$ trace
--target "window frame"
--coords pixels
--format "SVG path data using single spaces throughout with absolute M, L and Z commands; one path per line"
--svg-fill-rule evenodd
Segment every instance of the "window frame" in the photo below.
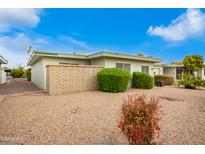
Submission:
M 149 75 L 150 70 L 149 72 L 149 67 L 149 66 L 142 65 L 141 68 L 141 72 L 148 73 Z M 148 68 L 147 70 L 148 72 L 144 72 L 143 69 L 144 71 L 143 67 L 144 67 Z
M 118 62 L 115 64 L 116 68 L 122 69 L 129 72 L 130 73 L 131 73 L 131 64 L 129 63 L 119 63 L 121 62 L 118 63 Z M 126 69 L 125 70 L 125 65 L 129 66 L 129 71 Z M 119 64 L 122 65 L 122 68 L 117 67 L 118 64 L 119 66 Z
M 116 68 L 123 69 L 124 69 L 124 67 L 123 63 L 116 63 Z M 117 65 L 120 66 L 120 67 L 117 67 Z M 122 66 L 123 67 L 121 67 L 121 66 Z

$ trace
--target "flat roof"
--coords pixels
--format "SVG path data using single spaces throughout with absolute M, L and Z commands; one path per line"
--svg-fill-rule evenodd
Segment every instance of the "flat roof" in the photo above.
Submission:
M 39 58 L 44 57 L 64 58 L 73 59 L 79 59 L 86 60 L 98 58 L 103 57 L 117 58 L 128 59 L 143 61 L 155 62 L 158 63 L 162 61 L 162 59 L 156 58 L 149 56 L 146 57 L 142 56 L 132 55 L 120 53 L 115 52 L 111 52 L 103 51 L 88 55 L 74 54 L 56 53 L 56 52 L 38 51 L 34 50 L 26 63 L 30 66 L 37 62 Z
M 11 68 L 7 67 L 2 67 L 3 70 L 9 70 L 7 71 L 12 70 Z
M 7 64 L 8 62 L 4 57 L 0 55 L 0 64 Z
M 184 67 L 184 65 L 180 65 L 172 64 L 157 64 L 154 66 L 159 67 Z M 204 66 L 205 68 L 205 63 L 203 64 Z
M 109 57 L 128 59 L 136 60 L 145 61 L 156 62 L 160 62 L 163 60 L 161 59 L 150 56 L 140 56 L 127 54 L 114 52 L 101 51 L 103 52 L 98 52 L 94 54 L 88 55 L 88 58 L 92 59 L 93 58 L 105 57 Z
M 185 65 L 181 65 L 171 64 L 158 64 L 154 66 L 168 67 L 183 67 Z

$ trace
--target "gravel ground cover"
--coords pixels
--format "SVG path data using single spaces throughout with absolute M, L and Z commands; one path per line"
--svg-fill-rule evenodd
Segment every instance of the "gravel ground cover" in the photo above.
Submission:
M 19 81 L 22 83 L 10 83 L 14 86 L 8 85 L 0 86 L 0 144 L 128 144 L 127 140 L 117 127 L 117 124 L 120 118 L 121 108 L 123 101 L 128 95 L 137 94 L 144 94 L 147 96 L 154 96 L 159 98 L 160 110 L 160 120 L 161 130 L 159 136 L 158 144 L 205 144 L 205 90 L 194 90 L 170 87 L 154 88 L 150 90 L 129 89 L 127 92 L 115 94 L 96 91 L 50 96 L 43 92 L 38 90 L 33 84 L 27 81 Z M 7 89 L 5 93 L 5 88 Z
M 20 93 L 19 94 L 31 92 L 38 91 L 40 90 L 33 84 L 25 79 L 24 79 L 18 78 L 20 79 L 13 79 L 6 82 L 8 83 L 0 85 L 0 95 L 7 95 L 16 94 Z

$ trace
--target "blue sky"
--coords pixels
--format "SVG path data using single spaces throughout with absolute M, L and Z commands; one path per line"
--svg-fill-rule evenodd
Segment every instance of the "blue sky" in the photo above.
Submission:
M 45 50 L 58 52 L 71 53 L 75 51 L 83 51 L 89 53 L 97 52 L 102 50 L 132 54 L 143 53 L 146 55 L 152 55 L 164 59 L 164 63 L 168 63 L 174 61 L 181 61 L 185 55 L 192 54 L 199 54 L 205 56 L 205 9 L 0 9 L 0 54 L 4 56 L 9 62 L 9 66 L 14 66 L 20 64 L 24 65 L 29 55 L 25 51 L 26 47 L 30 45 L 37 50 Z

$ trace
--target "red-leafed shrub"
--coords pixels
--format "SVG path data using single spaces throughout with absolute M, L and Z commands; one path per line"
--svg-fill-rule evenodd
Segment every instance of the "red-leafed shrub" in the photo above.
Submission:
M 155 139 L 156 135 L 158 135 L 160 128 L 159 129 L 157 109 L 158 109 L 158 99 L 157 99 L 153 97 L 151 99 L 147 99 L 144 95 L 135 95 L 131 96 L 128 96 L 128 97 L 125 102 L 122 106 L 122 116 L 118 126 L 122 131 L 124 135 L 126 135 L 128 140 L 130 144 L 141 144 L 139 145 L 146 144 L 155 144 Z

